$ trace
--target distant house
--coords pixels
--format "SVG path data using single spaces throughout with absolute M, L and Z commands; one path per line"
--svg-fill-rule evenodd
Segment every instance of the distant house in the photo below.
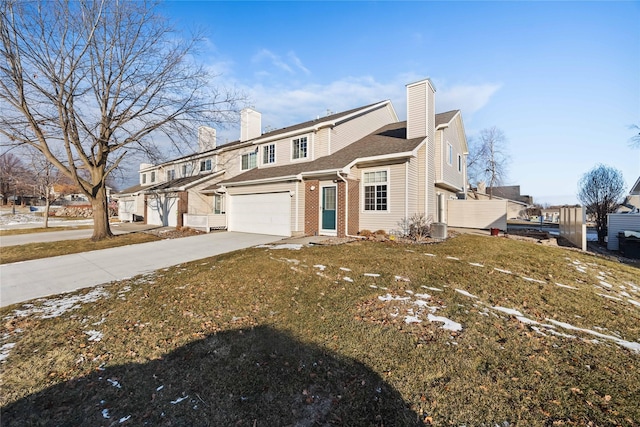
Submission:
M 640 176 L 631 188 L 628 194 L 617 212 L 623 213 L 632 211 L 633 209 L 640 210 Z
M 468 195 L 469 199 L 484 200 L 503 200 L 507 201 L 507 210 L 506 219 L 519 219 L 528 218 L 527 209 L 532 205 L 533 201 L 532 196 L 520 196 L 520 186 L 518 185 L 501 187 L 486 187 L 484 183 L 480 182 Z M 489 193 L 493 190 L 493 194 Z
M 436 218 L 437 199 L 443 202 L 465 192 L 467 144 L 460 110 L 435 114 L 435 90 L 431 80 L 425 79 L 406 86 L 407 100 L 407 120 L 400 122 L 390 101 L 383 101 L 265 133 L 261 132 L 261 114 L 252 109 L 242 110 L 240 140 L 217 147 L 214 128 L 200 129 L 200 152 L 157 165 L 141 164 L 139 184 L 117 194 L 122 217 L 141 217 L 152 225 L 189 226 L 288 236 L 317 234 L 332 236 L 354 235 L 363 229 L 393 231 L 402 219 L 420 213 Z

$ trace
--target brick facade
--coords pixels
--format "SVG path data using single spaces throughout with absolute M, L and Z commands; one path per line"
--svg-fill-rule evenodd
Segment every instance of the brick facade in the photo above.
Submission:
M 338 181 L 337 186 L 337 237 L 345 237 L 345 216 L 346 208 L 345 210 L 346 202 L 346 185 L 344 181 Z
M 348 179 L 348 204 L 349 202 L 348 211 L 348 235 L 356 235 L 360 230 L 359 224 L 360 200 L 359 192 L 360 188 L 360 182 L 357 180 L 352 180 Z
M 305 212 L 305 225 L 304 229 L 305 235 L 318 235 L 319 231 L 319 211 L 320 195 L 319 180 L 311 180 L 309 181 L 305 181 L 305 204 L 304 208 Z M 310 189 L 314 186 L 314 190 Z
M 178 193 L 178 199 L 177 216 L 178 214 L 177 223 L 177 228 L 183 227 L 184 223 L 183 222 L 183 214 L 188 213 L 188 194 L 187 190 L 182 192 Z

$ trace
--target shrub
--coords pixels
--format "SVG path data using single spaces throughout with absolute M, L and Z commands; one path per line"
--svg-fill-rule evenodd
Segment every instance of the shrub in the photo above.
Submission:
M 420 241 L 429 236 L 431 224 L 432 224 L 433 220 L 431 216 L 427 216 L 423 213 L 417 213 L 408 218 L 404 218 L 397 223 L 399 228 L 396 232 L 399 236 L 411 239 L 415 241 Z

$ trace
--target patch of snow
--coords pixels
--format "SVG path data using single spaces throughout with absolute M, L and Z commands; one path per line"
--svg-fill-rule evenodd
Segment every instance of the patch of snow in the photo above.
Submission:
M 494 268 L 494 270 L 502 273 L 509 274 L 514 274 L 509 270 L 507 270 L 498 268 Z
M 416 293 L 414 296 L 418 298 L 425 299 L 429 299 L 432 297 L 428 294 Z
M 163 389 L 164 387 L 164 385 L 162 385 L 158 387 L 157 386 L 156 391 L 159 391 Z
M 619 293 L 621 294 L 620 295 L 624 296 L 625 297 L 630 297 L 632 296 L 628 293 L 624 291 L 623 291 Z
M 304 246 L 301 244 L 280 244 L 278 245 L 260 245 L 253 247 L 256 248 L 264 248 L 276 250 L 286 249 L 293 250 L 299 250 Z
M 371 288 L 377 289 L 379 287 L 375 285 L 369 285 L 370 289 Z
M 427 301 L 421 300 L 417 300 L 413 302 L 416 305 L 420 307 L 428 307 L 428 305 Z
M 598 293 L 597 295 L 607 298 L 612 300 L 623 301 L 621 298 L 609 295 Z
M 103 333 L 99 331 L 93 330 L 88 330 L 90 331 L 85 331 L 84 333 L 89 336 L 88 339 L 88 341 L 101 341 L 101 340 L 103 337 Z
M 428 314 L 428 320 L 431 322 L 440 322 L 445 323 L 440 328 L 453 331 L 462 331 L 462 325 L 449 319 L 445 317 L 440 316 L 436 316 L 432 314 Z
M 431 257 L 436 257 L 436 255 L 434 254 L 428 253 L 424 253 L 424 255 Z
M 436 291 L 440 292 L 444 291 L 443 290 L 439 288 L 425 286 L 423 285 L 420 287 L 428 290 Z
M 395 280 L 397 281 L 410 282 L 410 279 L 405 277 L 396 275 L 395 277 L 394 275 Z
M 125 422 L 131 418 L 131 415 L 127 416 L 122 418 L 120 418 L 119 423 L 121 424 Z
M 388 293 L 386 295 L 382 296 L 378 296 L 378 299 L 381 301 L 407 301 L 411 299 L 410 297 L 406 297 L 394 296 Z
M 122 387 L 120 383 L 116 380 L 111 379 L 107 379 L 107 383 L 108 382 L 113 386 L 119 389 L 123 388 Z
M 571 286 L 558 283 L 554 283 L 558 286 L 564 288 L 577 290 L 579 288 Z
M 15 348 L 16 343 L 6 343 L 0 347 L 0 362 L 2 362 L 7 358 L 9 354 L 11 349 Z
M 609 340 L 613 341 L 619 345 L 640 354 L 640 343 L 627 341 L 615 336 L 603 334 L 592 330 L 576 327 L 567 323 L 561 322 L 551 319 L 546 320 L 555 325 L 565 329 L 578 331 L 593 335 L 600 338 Z
M 632 299 L 628 299 L 628 302 L 636 306 L 640 307 L 640 302 L 636 301 Z
M 409 316 L 405 316 L 404 320 L 406 324 L 415 323 L 420 323 L 423 321 L 416 316 L 411 316 L 407 315 Z
M 455 289 L 455 291 L 463 295 L 467 296 L 471 298 L 478 298 L 478 297 L 464 290 L 459 289 Z
M 601 286 L 604 286 L 608 288 L 612 288 L 614 287 L 610 284 L 606 282 L 601 280 L 600 283 Z
M 343 280 L 349 282 L 354 282 L 352 281 L 354 280 L 349 277 L 345 276 L 344 278 L 343 276 Z
M 524 324 L 533 325 L 539 325 L 539 322 L 536 321 L 525 317 L 523 316 L 516 316 L 516 319 L 522 323 Z
M 110 418 L 109 411 L 109 409 L 104 409 L 103 408 L 102 413 L 103 418 L 108 419 Z
M 23 304 L 24 310 L 17 309 L 12 314 L 16 317 L 26 317 L 30 315 L 35 315 L 40 318 L 45 319 L 58 317 L 70 310 L 81 308 L 81 304 L 93 302 L 111 295 L 101 287 L 97 287 L 86 294 L 80 295 L 69 296 L 53 299 L 39 299 L 38 302 L 42 302 L 42 305 L 38 307 L 32 304 Z
M 312 266 L 315 268 L 317 268 L 321 271 L 324 271 L 326 268 L 326 266 L 320 264 Z
M 584 268 L 580 267 L 576 267 L 576 269 L 577 271 L 582 273 L 586 273 L 586 270 Z
M 446 256 L 446 259 L 453 260 L 457 260 L 459 261 L 460 259 L 456 257 L 450 256 Z
M 364 273 L 364 276 L 371 277 L 380 277 L 380 274 L 374 273 Z
M 469 262 L 470 265 L 478 267 L 484 267 L 484 265 L 479 263 Z
M 342 267 L 340 267 L 340 270 L 349 272 L 352 271 L 350 268 Z
M 504 313 L 507 314 L 515 316 L 524 316 L 521 312 L 517 310 L 499 306 L 494 306 L 493 309 Z
M 176 404 L 181 402 L 187 399 L 190 396 L 186 396 L 178 398 L 175 400 L 170 402 L 170 403 L 175 405 Z

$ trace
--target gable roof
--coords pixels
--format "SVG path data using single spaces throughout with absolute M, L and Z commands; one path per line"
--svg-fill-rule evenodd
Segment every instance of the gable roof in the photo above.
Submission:
M 442 125 L 447 124 L 461 111 L 459 110 L 451 110 L 451 111 L 440 113 L 435 114 L 435 126 L 437 129 L 437 127 Z
M 121 191 L 122 192 L 116 193 L 121 196 L 130 194 L 160 191 L 158 192 L 183 191 L 188 188 L 206 181 L 212 178 L 221 176 L 225 171 L 219 171 L 217 172 L 194 175 L 193 176 L 183 177 L 153 185 L 144 185 L 138 184 Z
M 640 195 L 640 176 L 632 187 L 629 193 L 631 195 Z
M 322 157 L 313 161 L 266 168 L 256 168 L 219 183 L 223 185 L 245 182 L 249 182 L 281 178 L 292 178 L 301 174 L 309 175 L 325 171 L 337 171 L 364 159 L 386 156 L 401 155 L 411 152 L 423 142 L 425 138 L 421 137 L 406 140 L 406 121 L 389 124 L 357 141 L 330 155 Z
M 236 148 L 243 145 L 251 145 L 263 139 L 268 139 L 289 133 L 319 126 L 329 125 L 335 122 L 339 123 L 343 120 L 349 120 L 360 113 L 364 113 L 370 110 L 384 107 L 392 104 L 388 101 L 382 101 L 326 116 L 296 124 L 276 130 L 270 131 L 250 140 L 242 141 L 238 140 L 226 143 L 205 151 L 182 156 L 156 165 L 150 166 L 149 169 L 187 159 L 192 157 L 196 158 L 214 154 L 218 152 Z

